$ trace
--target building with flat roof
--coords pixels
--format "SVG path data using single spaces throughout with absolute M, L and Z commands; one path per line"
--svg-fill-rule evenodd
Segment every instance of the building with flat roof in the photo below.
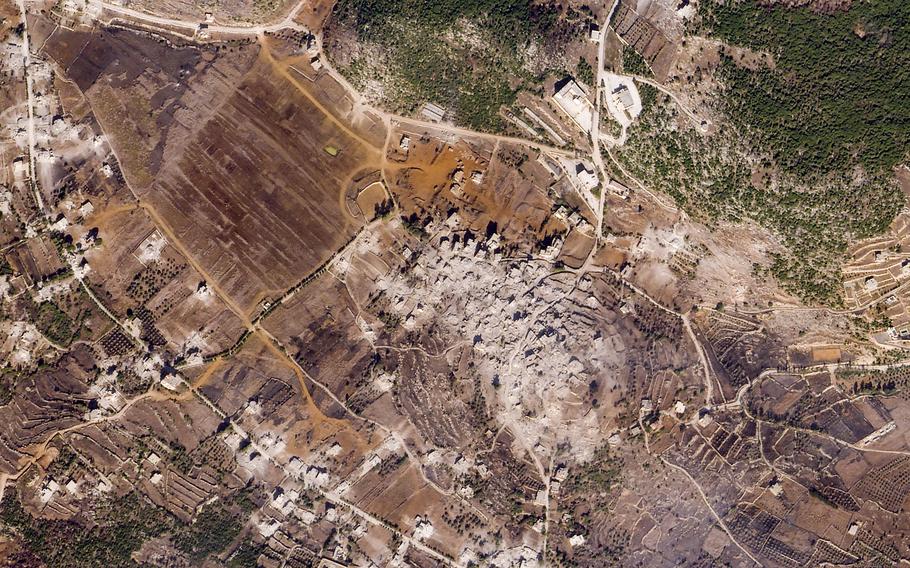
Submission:
M 443 120 L 445 113 L 445 109 L 433 103 L 426 102 L 421 111 L 421 115 L 426 119 L 433 122 L 440 122 Z
M 627 110 L 634 106 L 634 99 L 627 86 L 623 84 L 616 88 L 613 93 L 623 110 Z
M 590 37 L 589 35 L 591 41 L 596 43 L 600 42 L 603 36 L 603 33 L 599 26 L 593 23 L 590 28 Z
M 553 96 L 554 101 L 560 109 L 572 119 L 585 133 L 589 133 L 592 127 L 593 115 L 593 106 L 588 98 L 587 93 L 573 80 L 569 79 Z
M 576 163 L 574 173 L 579 185 L 586 190 L 592 190 L 600 183 L 593 167 L 589 162 L 583 160 Z

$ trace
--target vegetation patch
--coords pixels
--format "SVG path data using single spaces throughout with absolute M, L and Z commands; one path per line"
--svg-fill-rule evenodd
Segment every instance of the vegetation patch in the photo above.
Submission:
M 61 345 L 68 345 L 73 338 L 76 326 L 70 316 L 54 303 L 49 301 L 44 301 L 38 304 L 32 303 L 29 307 L 29 316 L 39 330 L 46 338 L 55 343 Z
M 258 566 L 257 561 L 265 548 L 263 545 L 257 545 L 247 538 L 229 558 L 226 564 L 227 568 L 248 568 Z
M 159 536 L 172 528 L 175 522 L 171 516 L 162 510 L 147 503 L 135 494 L 129 494 L 111 501 L 99 503 L 95 509 L 94 522 L 89 529 L 80 522 L 48 520 L 34 517 L 24 510 L 14 491 L 9 491 L 0 505 L 0 519 L 4 530 L 22 540 L 26 554 L 38 556 L 44 565 L 60 567 L 94 566 L 117 567 L 129 567 L 138 566 L 131 556 L 146 540 Z M 13 565 L 20 561 L 28 562 L 31 558 L 13 559 Z
M 791 9 L 777 4 L 769 7 L 750 1 L 699 4 L 706 31 L 730 44 L 773 54 L 775 62 L 774 68 L 746 69 L 727 56 L 721 65 L 721 76 L 727 87 L 723 103 L 731 119 L 754 138 L 755 143 L 768 148 L 776 162 L 798 175 L 822 175 L 860 165 L 869 171 L 887 170 L 906 159 L 910 142 L 910 106 L 907 102 L 910 62 L 910 4 L 902 0 L 881 0 L 874 2 L 854 2 L 851 9 L 824 15 L 805 8 Z
M 199 514 L 191 525 L 185 527 L 174 536 L 174 542 L 178 550 L 185 553 L 194 563 L 199 564 L 210 555 L 222 552 L 238 537 L 244 528 L 244 524 L 242 520 L 246 516 L 236 514 L 235 507 L 220 502 L 216 502 L 206 506 Z M 242 492 L 234 498 L 232 505 L 236 505 L 245 512 L 247 517 L 254 507 L 247 493 Z
M 595 85 L 596 78 L 594 70 L 588 61 L 583 58 L 580 58 L 576 67 L 575 77 L 587 85 L 591 86 Z
M 28 373 L 7 363 L 7 364 L 0 369 L 0 406 L 3 406 L 12 401 L 15 389 L 20 380 L 28 376 Z
M 624 74 L 641 76 L 642 77 L 653 77 L 653 73 L 645 59 L 630 46 L 623 46 L 621 53 L 622 59 L 622 70 Z
M 593 20 L 591 14 L 582 10 L 565 13 L 558 5 L 537 3 L 527 0 L 445 0 L 429 3 L 418 0 L 339 0 L 326 34 L 334 39 L 328 43 L 334 63 L 359 89 L 365 89 L 369 83 L 380 84 L 379 102 L 397 112 L 414 113 L 426 102 L 438 104 L 454 115 L 457 121 L 477 130 L 500 131 L 504 126 L 498 110 L 513 103 L 519 90 L 539 83 L 548 72 L 568 67 L 562 60 L 563 48 L 572 40 L 580 36 Z M 339 39 L 353 33 L 359 45 L 357 49 Z
M 722 126 L 711 137 L 700 134 L 669 98 L 647 85 L 640 85 L 644 111 L 630 130 L 627 144 L 613 155 L 637 178 L 647 180 L 654 188 L 672 196 L 680 206 L 708 221 L 720 219 L 735 221 L 750 219 L 773 231 L 784 246 L 784 251 L 772 254 L 772 264 L 767 270 L 788 290 L 808 302 L 839 304 L 841 292 L 839 261 L 849 239 L 868 237 L 884 230 L 901 207 L 902 198 L 892 177 L 885 170 L 857 177 L 850 172 L 831 171 L 822 178 L 806 178 L 778 168 L 773 160 L 759 155 L 735 126 Z
M 629 143 L 616 155 L 637 178 L 647 180 L 691 212 L 706 219 L 753 220 L 776 233 L 784 249 L 772 254 L 772 264 L 765 270 L 806 302 L 839 305 L 842 293 L 840 261 L 849 241 L 872 236 L 885 230 L 904 202 L 892 169 L 906 159 L 910 140 L 910 106 L 906 102 L 910 63 L 910 4 L 896 0 L 854 3 L 852 9 L 824 15 L 805 8 L 761 5 L 753 0 L 699 3 L 703 32 L 734 45 L 773 55 L 773 66 L 746 66 L 724 51 L 717 74 L 723 87 L 717 103 L 728 119 L 710 137 L 699 134 L 670 101 L 645 84 L 641 87 L 645 107 L 638 123 L 630 131 Z M 623 49 L 623 66 L 626 72 L 640 72 L 634 51 Z

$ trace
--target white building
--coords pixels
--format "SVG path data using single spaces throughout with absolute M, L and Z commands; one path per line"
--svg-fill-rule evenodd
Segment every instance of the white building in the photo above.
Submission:
M 554 94 L 553 99 L 559 108 L 573 120 L 574 123 L 586 133 L 590 132 L 593 120 L 593 106 L 584 90 L 573 80 L 570 79 Z
M 616 98 L 620 106 L 624 110 L 628 110 L 634 106 L 635 102 L 633 97 L 626 84 L 622 84 L 613 91 L 613 94 Z
M 580 534 L 576 534 L 569 538 L 569 542 L 572 547 L 577 547 L 581 546 L 585 544 L 586 540 L 584 536 Z
M 446 111 L 441 107 L 433 103 L 427 102 L 421 110 L 421 115 L 427 120 L 434 122 L 441 122 L 443 119 Z
M 575 177 L 581 189 L 590 191 L 600 183 L 593 167 L 589 162 L 583 160 L 576 163 L 574 170 Z
M 599 26 L 593 24 L 590 29 L 590 41 L 597 43 L 601 41 L 603 37 L 603 33 Z

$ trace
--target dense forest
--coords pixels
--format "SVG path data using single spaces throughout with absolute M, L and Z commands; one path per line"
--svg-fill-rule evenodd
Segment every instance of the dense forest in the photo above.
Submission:
M 878 0 L 874 2 L 854 2 L 851 9 L 824 15 L 805 8 L 764 7 L 755 2 L 701 3 L 706 32 L 731 44 L 771 53 L 775 61 L 775 67 L 752 70 L 741 67 L 726 57 L 720 72 L 728 90 L 724 98 L 729 116 L 771 151 L 777 162 L 796 174 L 805 176 L 845 170 L 858 163 L 868 170 L 887 169 L 906 159 L 910 145 L 910 3 L 903 0 Z

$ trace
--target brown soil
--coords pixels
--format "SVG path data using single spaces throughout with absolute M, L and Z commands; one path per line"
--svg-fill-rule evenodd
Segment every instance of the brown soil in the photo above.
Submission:
M 361 222 L 349 217 L 342 198 L 350 177 L 368 161 L 378 157 L 371 144 L 334 115 L 334 110 L 307 90 L 307 86 L 288 71 L 288 63 L 275 61 L 268 52 L 249 46 L 169 46 L 146 34 L 107 29 L 90 35 L 70 32 L 55 34 L 46 49 L 88 97 L 123 166 L 126 177 L 170 242 L 187 255 L 192 250 L 192 262 L 244 312 L 249 314 L 263 297 L 280 294 L 307 274 L 350 238 Z M 325 150 L 337 149 L 336 156 Z

